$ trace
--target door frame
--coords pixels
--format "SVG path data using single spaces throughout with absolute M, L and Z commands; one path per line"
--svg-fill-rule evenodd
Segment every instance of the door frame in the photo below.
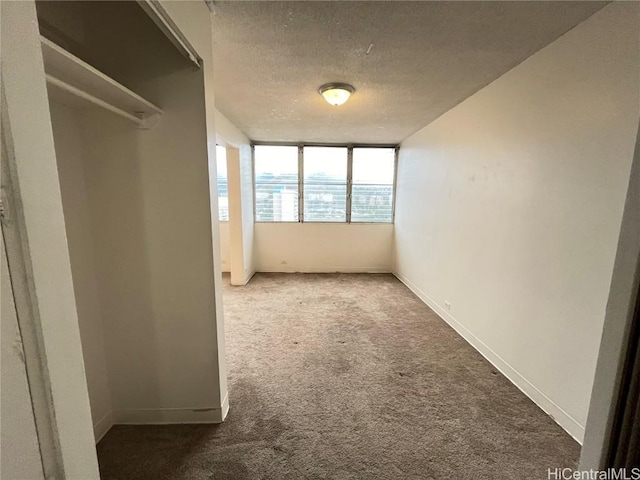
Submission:
M 584 441 L 579 466 L 580 470 L 602 470 L 607 468 L 614 443 L 620 396 L 625 387 L 624 370 L 629 351 L 633 347 L 630 343 L 636 304 L 640 285 L 640 205 L 640 123 L 639 123 L 627 194 L 609 295 L 587 421 Z
M 6 160 L 2 168 L 3 219 L 2 223 L 9 269 L 23 341 L 25 360 L 39 442 L 46 478 L 66 478 L 99 479 L 99 475 L 71 272 L 53 138 L 35 2 L 27 0 L 18 2 L 0 2 L 0 30 L 2 49 L 2 85 L 1 100 L 2 140 L 6 148 Z

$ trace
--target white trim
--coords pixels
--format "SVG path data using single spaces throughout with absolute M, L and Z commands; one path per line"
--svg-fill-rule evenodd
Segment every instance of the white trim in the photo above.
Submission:
M 576 420 L 531 383 L 528 380 L 452 316 L 449 314 L 424 292 L 404 276 L 396 272 L 391 272 L 406 286 L 476 350 L 539 407 L 580 444 L 583 442 L 585 427 Z
M 101 440 L 112 427 L 114 425 L 113 418 L 113 414 L 110 410 L 109 412 L 96 422 L 93 425 L 95 440 L 96 445 Z
M 218 423 L 222 423 L 226 418 L 229 411 L 230 406 L 229 408 L 228 392 L 226 392 L 222 404 L 220 408 L 220 419 Z
M 247 272 L 244 277 L 243 280 L 243 285 L 246 285 L 256 273 L 255 270 L 250 270 L 252 271 Z
M 630 333 L 638 293 L 638 279 L 640 275 L 640 219 L 637 214 L 640 203 L 640 126 L 639 124 L 621 227 L 607 305 L 587 420 L 586 434 L 579 465 L 580 470 L 599 469 L 605 467 L 607 457 L 612 440 L 613 424 L 619 399 L 624 361 L 629 343 Z
M 21 266 L 24 277 L 20 280 L 26 296 L 27 316 L 19 314 L 24 347 L 28 346 L 24 332 L 31 330 L 34 350 L 25 351 L 25 361 L 37 368 L 27 366 L 32 399 L 39 402 L 33 404 L 45 478 L 99 479 L 99 473 L 73 285 L 58 174 L 35 1 L 19 2 L 1 2 L 0 24 L 2 49 L 2 114 L 4 139 L 8 145 L 7 159 L 14 200 L 12 204 L 13 231 L 19 240 Z M 10 262 L 14 254 L 7 243 L 7 256 Z M 22 319 L 29 329 L 22 330 Z M 38 385 L 31 383 L 37 374 Z M 3 226 L 6 241 L 8 228 Z
M 143 409 L 114 410 L 113 414 L 114 424 L 126 425 L 169 424 L 199 424 L 222 423 L 226 417 L 229 409 L 228 395 L 226 395 L 220 407 L 165 408 Z
M 256 269 L 256 273 L 362 273 L 389 274 L 393 273 L 389 267 L 287 267 L 280 265 L 276 266 L 269 266 Z

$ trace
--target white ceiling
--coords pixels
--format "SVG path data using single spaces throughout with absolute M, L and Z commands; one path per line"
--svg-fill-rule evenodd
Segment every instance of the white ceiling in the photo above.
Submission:
M 353 143 L 398 143 L 572 28 L 604 6 L 606 2 L 501 2 L 332 1 L 326 2 L 216 1 L 214 8 L 214 53 L 216 107 L 254 141 Z M 348 82 L 356 88 L 356 92 L 344 106 L 329 106 L 317 92 L 318 86 L 328 82 Z

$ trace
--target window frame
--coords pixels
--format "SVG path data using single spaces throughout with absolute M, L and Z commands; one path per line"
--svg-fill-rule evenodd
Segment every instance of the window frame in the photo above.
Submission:
M 301 216 L 303 212 L 300 197 L 302 186 L 302 177 L 301 172 L 302 154 L 301 147 L 297 144 L 287 143 L 251 142 L 251 156 L 253 199 L 253 213 L 254 223 L 281 224 L 294 224 L 301 223 Z M 256 186 L 255 149 L 256 146 L 286 146 L 297 147 L 298 163 L 298 180 L 297 184 L 298 188 L 298 213 L 296 221 L 291 221 L 275 220 L 267 221 L 263 220 L 259 221 L 257 219 L 257 203 Z
M 259 142 L 251 142 L 252 167 L 253 201 L 254 223 L 277 224 L 315 224 L 338 225 L 342 224 L 353 225 L 393 225 L 395 221 L 396 193 L 399 150 L 400 146 L 396 144 L 345 144 L 323 143 Z M 304 147 L 338 147 L 347 148 L 347 186 L 346 209 L 346 220 L 342 222 L 321 222 L 317 221 L 309 222 L 304 220 Z M 257 208 L 256 195 L 255 152 L 255 146 L 284 146 L 297 147 L 298 151 L 298 221 L 258 221 L 256 215 Z M 387 222 L 351 222 L 353 178 L 353 148 L 386 148 L 394 150 L 394 159 L 392 187 L 393 191 L 392 200 L 392 211 L 391 220 Z
M 349 171 L 350 159 L 349 159 L 351 150 L 348 146 L 338 145 L 305 145 L 301 147 L 302 155 L 301 163 L 302 167 L 301 184 L 303 189 L 301 196 L 302 200 L 302 211 L 299 223 L 330 224 L 340 224 L 349 223 L 349 210 L 350 206 L 349 195 L 350 191 L 349 182 Z M 329 185 L 336 186 L 345 187 L 345 221 L 326 220 L 322 221 L 314 220 L 305 220 L 304 211 L 305 205 L 304 194 L 305 177 L 304 168 L 304 147 L 317 148 L 334 148 L 346 150 L 347 155 L 346 159 L 344 183 L 326 183 L 325 186 Z M 306 184 L 309 186 L 322 185 L 311 181 Z

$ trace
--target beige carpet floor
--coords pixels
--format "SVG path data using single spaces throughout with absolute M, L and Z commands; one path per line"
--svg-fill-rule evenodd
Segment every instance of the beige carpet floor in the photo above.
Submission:
M 231 410 L 225 423 L 219 425 L 115 426 L 98 445 L 102 479 L 225 479 L 229 480 L 260 479 L 448 479 L 527 480 L 547 478 L 547 468 L 576 466 L 580 446 L 394 277 L 390 275 L 312 274 L 257 274 L 246 287 L 231 287 L 225 278 L 224 302 Z

